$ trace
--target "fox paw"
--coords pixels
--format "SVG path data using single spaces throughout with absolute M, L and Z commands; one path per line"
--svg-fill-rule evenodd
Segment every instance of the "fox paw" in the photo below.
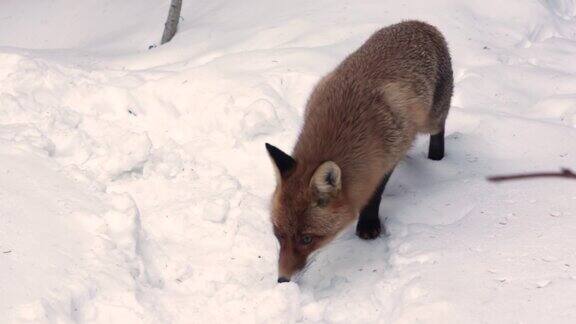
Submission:
M 363 219 L 359 220 L 356 229 L 356 235 L 362 239 L 367 240 L 372 240 L 377 238 L 381 235 L 382 228 L 380 220 L 376 217 L 377 218 Z

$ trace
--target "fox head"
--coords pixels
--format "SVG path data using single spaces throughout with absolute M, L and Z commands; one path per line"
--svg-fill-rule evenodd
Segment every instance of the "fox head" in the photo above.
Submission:
M 280 243 L 280 248 L 278 266 L 278 282 L 286 282 L 296 273 L 304 268 L 309 255 L 334 239 L 341 230 L 354 220 L 355 213 L 350 206 L 342 189 L 342 173 L 340 168 L 334 161 L 326 161 L 315 163 L 298 161 L 270 144 L 266 144 L 266 148 L 276 171 L 277 184 L 272 198 L 271 219 L 274 234 Z

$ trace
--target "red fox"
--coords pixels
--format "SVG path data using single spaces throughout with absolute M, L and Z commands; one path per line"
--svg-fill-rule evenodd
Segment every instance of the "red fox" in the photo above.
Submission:
M 276 170 L 277 184 L 272 198 L 271 217 L 274 233 L 280 244 L 278 271 L 278 282 L 288 282 L 293 275 L 304 267 L 310 253 L 324 246 L 359 216 L 356 233 L 361 239 L 376 239 L 384 229 L 378 215 L 382 194 L 395 166 L 405 155 L 418 133 L 430 134 L 428 159 L 441 160 L 444 155 L 444 128 L 453 91 L 453 75 L 447 42 L 435 27 L 421 21 L 406 21 L 378 30 L 358 49 L 350 55 L 330 73 L 321 79 L 308 99 L 303 127 L 291 156 L 266 142 L 266 148 Z

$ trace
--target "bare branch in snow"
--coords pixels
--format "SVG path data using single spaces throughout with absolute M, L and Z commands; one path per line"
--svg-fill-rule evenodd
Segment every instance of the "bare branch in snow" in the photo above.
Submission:
M 560 172 L 549 172 L 533 173 L 529 173 L 509 175 L 496 176 L 488 177 L 487 180 L 494 182 L 498 182 L 510 180 L 527 179 L 531 178 L 552 177 L 561 178 L 572 179 L 576 180 L 576 173 L 567 168 L 563 168 Z
M 174 36 L 176 34 L 180 16 L 182 4 L 182 0 L 171 0 L 171 3 L 168 16 L 165 24 L 165 28 L 163 34 L 161 44 L 164 44 L 170 41 Z

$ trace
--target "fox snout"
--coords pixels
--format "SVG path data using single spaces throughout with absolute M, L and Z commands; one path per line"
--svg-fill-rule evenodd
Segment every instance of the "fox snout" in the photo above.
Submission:
M 279 255 L 278 268 L 278 283 L 289 282 L 294 275 L 305 267 L 307 256 L 299 252 L 294 250 L 291 246 L 289 246 L 291 242 L 286 242 L 285 246 L 281 247 Z

